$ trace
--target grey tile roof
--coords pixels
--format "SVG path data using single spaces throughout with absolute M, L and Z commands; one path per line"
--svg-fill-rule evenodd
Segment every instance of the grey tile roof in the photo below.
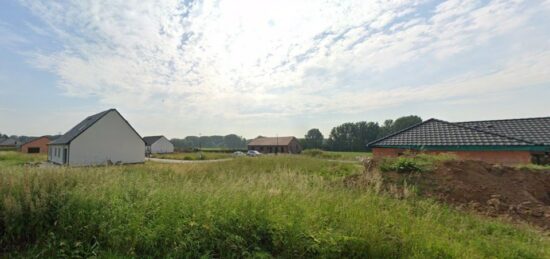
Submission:
M 509 119 L 505 120 L 492 120 L 480 121 L 460 122 L 454 123 L 456 124 L 486 131 L 529 141 L 546 145 L 550 145 L 550 117 L 543 117 L 541 118 Z
M 114 110 L 116 109 L 110 109 L 105 111 L 89 116 L 71 129 L 63 135 L 50 143 L 50 145 L 63 144 L 67 144 L 69 143 L 75 138 L 83 132 L 94 124 L 109 112 Z
M 483 130 L 469 127 L 459 124 L 452 123 L 435 119 L 430 119 L 421 123 L 408 128 L 372 142 L 368 144 L 369 147 L 384 146 L 475 146 L 526 146 L 537 145 L 534 142 Z
M 4 140 L 0 143 L 0 146 L 14 146 L 20 144 L 20 143 L 21 142 L 16 139 L 9 138 Z
M 147 146 L 149 146 L 156 142 L 156 141 L 164 136 L 161 135 L 159 136 L 149 136 L 143 137 L 143 139 Z

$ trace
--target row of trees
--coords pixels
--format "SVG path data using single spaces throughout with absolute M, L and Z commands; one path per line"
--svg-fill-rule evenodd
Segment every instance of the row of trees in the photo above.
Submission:
M 333 128 L 330 133 L 328 139 L 325 139 L 322 133 L 317 129 L 310 129 L 301 141 L 302 146 L 305 148 L 317 148 L 335 151 L 368 151 L 366 144 L 380 138 L 422 122 L 422 120 L 419 116 L 412 115 L 401 117 L 395 120 L 385 120 L 381 126 L 376 122 L 370 122 L 364 121 L 352 123 L 353 122 L 344 123 Z
M 246 149 L 247 145 L 247 141 L 246 139 L 234 134 L 230 134 L 225 136 L 217 136 L 219 135 L 211 136 L 188 136 L 182 139 L 175 138 L 171 140 L 175 147 L 181 149 L 204 148 L 213 148 L 238 149 Z

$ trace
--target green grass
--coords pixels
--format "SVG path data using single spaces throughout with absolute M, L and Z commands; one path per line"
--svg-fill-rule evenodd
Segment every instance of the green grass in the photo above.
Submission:
M 211 160 L 231 158 L 232 157 L 232 153 L 213 152 L 183 152 L 179 153 L 159 154 L 152 154 L 151 157 L 156 158 L 166 159 L 187 160 Z
M 361 168 L 359 164 L 331 162 L 302 156 L 281 155 L 236 159 L 224 162 L 203 164 L 162 164 L 149 162 L 142 165 L 77 168 L 40 168 L 4 165 L 0 169 L 0 257 L 201 257 L 222 257 L 343 258 L 482 258 L 486 257 L 507 258 L 550 258 L 550 240 L 526 226 L 513 226 L 498 221 L 462 213 L 430 200 L 418 198 L 394 199 L 367 189 L 346 187 L 343 182 L 344 177 L 359 173 Z
M 307 149 L 302 152 L 302 155 L 312 157 L 333 160 L 359 161 L 364 158 L 372 156 L 372 152 L 346 152 L 326 151 L 318 149 Z
M 0 169 L 3 165 L 4 166 L 23 165 L 27 163 L 32 163 L 46 161 L 47 159 L 47 155 L 43 154 L 30 154 L 13 151 L 0 151 Z

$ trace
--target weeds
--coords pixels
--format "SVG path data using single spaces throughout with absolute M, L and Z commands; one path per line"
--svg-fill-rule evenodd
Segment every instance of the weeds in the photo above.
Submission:
M 549 240 L 528 228 L 520 228 L 458 212 L 429 200 L 414 198 L 395 199 L 368 189 L 347 188 L 342 181 L 343 177 L 361 173 L 360 165 L 322 161 L 301 156 L 267 156 L 257 158 L 243 158 L 219 163 L 182 165 L 149 163 L 141 165 L 79 168 L 38 168 L 15 166 L 0 166 L 0 257 L 213 257 L 222 258 L 249 257 L 394 258 L 398 257 L 417 258 L 450 257 L 476 258 L 485 257 L 512 257 L 549 258 Z

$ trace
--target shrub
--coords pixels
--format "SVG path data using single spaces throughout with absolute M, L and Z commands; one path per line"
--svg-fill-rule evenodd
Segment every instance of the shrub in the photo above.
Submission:
M 424 171 L 421 165 L 413 158 L 404 157 L 400 157 L 396 159 L 387 159 L 382 162 L 380 166 L 380 168 L 383 172 L 394 171 L 400 173 L 407 173 L 420 172 Z

